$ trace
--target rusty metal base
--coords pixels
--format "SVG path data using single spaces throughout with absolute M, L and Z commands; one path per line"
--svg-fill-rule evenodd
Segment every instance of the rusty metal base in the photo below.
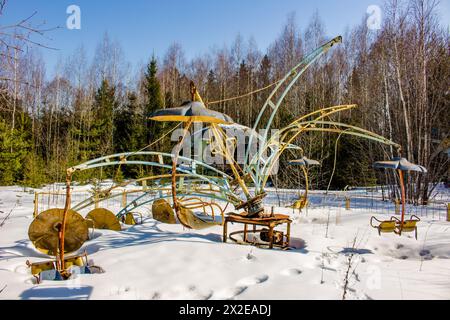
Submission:
M 270 249 L 277 247 L 283 249 L 289 249 L 290 241 L 290 227 L 291 221 L 288 216 L 282 215 L 274 215 L 274 217 L 266 218 L 247 218 L 236 215 L 231 215 L 225 218 L 225 222 L 223 226 L 223 241 L 226 242 L 228 237 L 234 242 L 245 245 L 252 245 L 260 247 L 267 247 Z M 244 224 L 244 230 L 232 232 L 228 236 L 227 232 L 227 225 L 229 222 L 234 223 Z M 248 241 L 248 234 L 259 234 L 261 239 L 261 233 L 267 233 L 264 237 L 270 241 Z M 287 230 L 286 234 L 275 230 L 275 227 L 283 224 L 287 224 Z M 243 242 L 232 236 L 243 234 Z M 267 227 L 262 229 L 257 229 L 257 226 Z M 253 226 L 252 230 L 248 230 L 249 225 Z M 281 240 L 276 238 L 281 236 Z

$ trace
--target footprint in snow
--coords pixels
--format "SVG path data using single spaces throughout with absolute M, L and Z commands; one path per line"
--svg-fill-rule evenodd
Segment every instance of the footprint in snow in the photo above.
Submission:
M 264 274 L 259 276 L 244 278 L 242 279 L 237 282 L 237 286 L 250 286 L 262 283 L 268 280 L 269 278 L 269 276 Z
M 214 293 L 211 297 L 212 300 L 230 300 L 244 292 L 249 287 L 243 286 L 236 286 L 238 287 L 234 287 L 223 289 Z
M 203 290 L 199 288 L 194 285 L 188 286 L 180 286 L 168 288 L 162 292 L 154 292 L 150 299 L 154 300 L 206 300 L 210 299 L 213 293 L 211 290 Z
M 263 275 L 245 278 L 239 280 L 236 284 L 236 286 L 223 289 L 214 293 L 211 297 L 211 299 L 216 300 L 229 300 L 241 294 L 245 291 L 250 287 L 265 282 L 269 279 L 268 275 L 263 274 Z
M 301 274 L 303 272 L 299 269 L 293 268 L 289 269 L 285 269 L 280 272 L 281 275 L 286 276 L 297 276 Z

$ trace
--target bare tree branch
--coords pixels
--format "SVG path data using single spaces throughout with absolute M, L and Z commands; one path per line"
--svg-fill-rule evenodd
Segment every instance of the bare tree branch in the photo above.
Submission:
M 3 10 L 6 4 L 7 0 L 0 0 L 0 15 L 4 14 L 3 13 Z
M 2 221 L 0 224 L 0 227 L 3 227 L 5 223 L 9 218 L 11 214 L 15 208 L 17 204 L 17 202 L 14 206 Z
M 26 81 L 21 80 L 17 80 L 1 77 L 0 76 L 0 81 L 7 81 L 11 82 L 20 83 L 31 87 L 36 88 L 36 86 Z

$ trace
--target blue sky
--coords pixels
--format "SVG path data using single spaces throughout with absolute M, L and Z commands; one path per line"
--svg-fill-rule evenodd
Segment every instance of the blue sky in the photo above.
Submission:
M 112 39 L 120 42 L 124 50 L 126 59 L 134 65 L 140 62 L 146 62 L 153 52 L 158 56 L 162 57 L 170 44 L 178 41 L 182 46 L 188 59 L 207 53 L 213 46 L 230 45 L 239 33 L 245 38 L 253 37 L 260 49 L 264 50 L 279 34 L 290 12 L 295 12 L 300 30 L 304 30 L 314 12 L 318 10 L 326 29 L 327 35 L 334 36 L 344 33 L 347 26 L 351 27 L 361 22 L 369 5 L 382 5 L 382 0 L 240 0 L 130 0 L 126 1 L 104 0 L 9 0 L 5 13 L 0 24 L 19 20 L 37 11 L 33 21 L 37 23 L 45 20 L 48 26 L 61 26 L 62 28 L 48 34 L 53 40 L 46 40 L 45 44 L 60 49 L 56 51 L 42 50 L 50 74 L 53 70 L 59 57 L 69 56 L 79 45 L 83 44 L 89 57 L 93 55 L 96 46 L 106 30 Z M 81 30 L 70 30 L 66 29 L 67 7 L 74 4 L 81 8 Z M 441 0 L 440 9 L 442 19 L 447 26 L 450 16 L 450 0 Z

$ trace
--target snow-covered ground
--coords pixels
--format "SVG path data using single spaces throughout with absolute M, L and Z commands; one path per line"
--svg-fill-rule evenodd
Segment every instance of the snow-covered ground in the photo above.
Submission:
M 0 299 L 47 299 L 51 298 L 78 299 L 342 299 L 347 272 L 350 268 L 346 299 L 450 299 L 450 222 L 445 221 L 446 205 L 436 206 L 434 211 L 416 207 L 409 210 L 421 217 L 417 241 L 411 233 L 400 237 L 394 234 L 379 234 L 369 226 L 369 217 L 388 218 L 393 214 L 393 207 L 372 197 L 352 200 L 352 210 L 346 211 L 340 198 L 332 197 L 324 200 L 317 195 L 312 195 L 312 206 L 305 212 L 284 208 L 274 208 L 277 213 L 289 214 L 294 221 L 291 231 L 293 249 L 285 251 L 263 249 L 222 242 L 222 227 L 216 227 L 202 231 L 185 230 L 181 225 L 164 225 L 147 216 L 142 225 L 127 227 L 121 232 L 95 230 L 93 238 L 84 244 L 80 251 L 86 249 L 91 259 L 105 270 L 104 274 L 81 275 L 76 279 L 64 282 L 48 281 L 36 285 L 25 261 L 39 262 L 49 258 L 34 249 L 26 234 L 33 214 L 33 191 L 24 192 L 21 187 L 0 187 L 0 224 L 12 209 L 11 214 L 0 229 Z M 280 199 L 272 195 L 268 205 L 276 205 Z M 229 231 L 238 230 L 242 226 L 232 225 Z M 150 211 L 143 208 L 143 213 L 147 215 Z

